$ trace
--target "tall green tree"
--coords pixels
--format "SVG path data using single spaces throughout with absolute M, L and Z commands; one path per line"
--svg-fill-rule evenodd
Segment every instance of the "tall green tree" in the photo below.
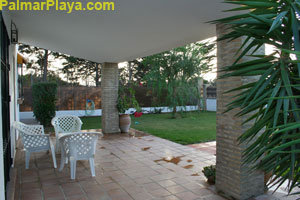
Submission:
M 64 55 L 63 58 L 66 60 L 63 63 L 62 73 L 66 74 L 67 78 L 69 81 L 78 83 L 78 79 L 86 80 L 90 77 L 92 78 L 96 86 L 100 86 L 101 82 L 101 65 L 98 63 L 78 58 L 71 56 Z
M 19 52 L 26 54 L 28 57 L 32 57 L 27 65 L 26 65 L 28 69 L 33 69 L 35 72 L 35 77 L 40 77 L 43 82 L 49 81 L 49 76 L 53 76 L 53 72 L 49 70 L 49 66 L 51 66 L 53 60 L 57 59 L 63 61 L 63 69 L 60 70 L 67 76 L 68 81 L 74 83 L 79 84 L 79 79 L 85 80 L 91 77 L 94 81 L 96 86 L 100 86 L 101 80 L 101 64 L 93 62 L 68 55 L 56 52 L 41 48 L 23 44 L 19 44 Z
M 126 85 L 130 86 L 132 82 L 141 83 L 145 83 L 145 78 L 148 72 L 149 72 L 151 68 L 149 65 L 145 65 L 143 62 L 143 59 L 139 58 L 128 62 L 127 67 L 121 69 L 120 74 L 120 78 L 123 84 Z
M 193 80 L 201 77 L 201 73 L 209 71 L 211 68 L 211 61 L 213 57 L 211 53 L 214 48 L 213 44 L 204 43 L 198 42 L 199 43 L 190 44 L 186 46 L 173 49 L 173 50 L 164 52 L 151 56 L 143 58 L 142 64 L 147 68 L 151 70 L 146 74 L 145 79 L 149 85 L 153 88 L 155 94 L 159 96 L 166 96 L 167 103 L 172 109 L 172 117 L 176 119 L 177 106 L 186 106 L 189 101 L 198 94 L 197 86 Z
M 243 37 L 245 41 L 240 49 L 236 62 L 224 69 L 226 73 L 223 78 L 231 76 L 259 76 L 258 80 L 237 88 L 231 91 L 240 91 L 240 93 L 234 101 L 227 106 L 229 110 L 237 108 L 241 110 L 236 116 L 251 115 L 247 121 L 255 121 L 251 128 L 244 132 L 240 138 L 240 142 L 245 143 L 252 142 L 245 152 L 244 157 L 246 163 L 251 163 L 255 164 L 254 169 L 260 169 L 266 172 L 271 172 L 275 175 L 274 180 L 270 185 L 277 184 L 279 188 L 285 181 L 289 181 L 289 193 L 294 187 L 299 187 L 300 179 L 300 111 L 299 107 L 300 89 L 300 43 L 299 39 L 300 21 L 300 0 L 237 0 L 224 2 L 239 6 L 231 11 L 242 11 L 242 13 L 224 19 L 216 20 L 215 23 L 219 23 L 231 25 L 232 31 L 219 39 L 222 40 L 232 40 Z M 255 55 L 256 50 L 267 43 L 275 48 L 275 52 L 270 55 Z M 252 56 L 253 60 L 243 62 L 243 56 Z
M 35 72 L 37 75 L 39 70 L 42 78 L 43 83 L 44 82 L 48 81 L 47 80 L 48 71 L 49 61 L 48 59 L 50 55 L 54 56 L 58 55 L 53 52 L 46 49 L 41 48 L 23 44 L 20 44 L 19 47 L 19 52 L 27 54 L 30 56 L 35 57 L 35 59 L 31 60 L 30 61 L 27 65 L 27 67 L 32 69 L 36 71 Z

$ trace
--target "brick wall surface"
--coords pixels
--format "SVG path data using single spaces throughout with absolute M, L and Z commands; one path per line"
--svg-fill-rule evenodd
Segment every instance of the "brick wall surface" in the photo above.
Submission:
M 104 63 L 102 66 L 102 78 L 101 85 L 102 97 L 101 95 L 102 101 L 102 130 L 104 134 L 115 133 L 116 133 L 120 132 L 119 127 L 119 113 L 116 106 L 117 104 L 118 93 L 119 77 L 118 64 L 116 63 Z
M 237 93 L 224 94 L 224 92 L 244 84 L 250 81 L 253 81 L 253 78 L 243 77 L 232 77 L 224 79 L 218 79 L 217 82 L 217 150 L 216 173 L 216 188 L 226 196 L 230 198 L 241 200 L 247 199 L 264 193 L 264 174 L 261 172 L 257 172 L 250 174 L 248 170 L 250 166 L 246 165 L 243 165 L 242 152 L 248 147 L 245 145 L 240 145 L 237 139 L 252 124 L 241 125 L 247 116 L 238 118 L 234 116 L 239 110 L 235 110 L 225 113 L 226 108 L 226 104 L 230 103 L 233 99 L 233 96 L 237 94 Z M 230 42 L 226 41 L 219 41 L 217 44 L 217 59 L 218 71 L 224 67 L 232 64 L 236 58 L 235 54 L 242 44 L 243 39 L 241 38 Z M 225 33 L 229 31 L 227 25 L 217 25 L 217 36 L 218 38 Z M 218 77 L 223 73 L 218 72 Z

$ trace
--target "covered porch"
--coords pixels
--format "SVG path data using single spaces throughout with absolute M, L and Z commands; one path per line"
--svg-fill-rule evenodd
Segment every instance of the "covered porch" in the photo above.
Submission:
M 106 134 L 104 138 L 99 140 L 96 155 L 96 177 L 91 179 L 88 162 L 78 162 L 77 177 L 76 181 L 71 181 L 68 166 L 63 172 L 53 169 L 49 155 L 43 153 L 35 154 L 32 158 L 29 171 L 24 169 L 24 153 L 12 146 L 13 167 L 16 179 L 11 179 L 15 186 L 9 189 L 14 199 L 50 199 L 54 200 L 63 199 L 118 199 L 131 200 L 146 199 L 192 200 L 196 199 L 219 200 L 225 199 L 219 195 L 242 200 L 251 198 L 258 199 L 286 199 L 283 193 L 270 196 L 264 193 L 264 172 L 249 173 L 242 161 L 242 153 L 246 147 L 239 144 L 236 139 L 247 129 L 242 123 L 244 119 L 236 119 L 233 111 L 223 115 L 227 103 L 232 100 L 233 95 L 222 95 L 226 91 L 247 82 L 245 78 L 239 77 L 218 81 L 217 142 L 217 155 L 198 150 L 192 147 L 181 145 L 152 136 L 142 134 L 131 137 L 127 135 L 119 135 L 119 114 L 116 107 L 119 79 L 118 62 L 126 61 L 160 52 L 193 42 L 224 34 L 227 30 L 226 26 L 216 26 L 204 22 L 227 16 L 220 11 L 228 9 L 228 5 L 223 4 L 219 1 L 183 1 L 179 0 L 153 1 L 142 0 L 138 1 L 131 0 L 126 2 L 118 2 L 118 10 L 107 14 L 99 13 L 94 11 L 89 13 L 79 12 L 68 14 L 53 10 L 30 13 L 24 11 L 16 12 L 3 11 L 3 17 L 10 34 L 11 22 L 15 23 L 19 31 L 19 42 L 25 43 L 97 62 L 103 63 L 101 84 L 102 94 L 102 123 L 102 132 Z M 230 43 L 218 42 L 218 70 L 234 61 L 236 51 L 240 46 L 243 40 L 238 40 Z M 18 115 L 16 79 L 16 67 L 14 57 L 18 47 L 13 44 L 11 52 L 10 61 L 12 68 L 10 72 L 12 88 L 10 93 L 14 100 L 10 104 L 10 123 L 19 120 Z M 216 188 L 207 185 L 201 171 L 203 167 L 217 163 L 217 171 Z M 5 181 L 0 179 L 0 198 L 5 198 Z M 2 143 L 0 138 L 0 148 Z
M 29 171 L 25 169 L 24 154 L 20 148 L 17 153 L 17 161 L 15 166 L 16 180 L 15 187 L 10 190 L 14 199 L 31 200 L 67 200 L 71 199 L 90 200 L 226 200 L 217 191 L 215 187 L 208 184 L 202 172 L 203 167 L 216 163 L 216 156 L 213 151 L 215 144 L 211 142 L 192 146 L 185 146 L 131 129 L 131 134 L 123 134 L 107 135 L 103 138 L 99 138 L 97 150 L 95 159 L 96 177 L 91 177 L 89 165 L 88 161 L 80 161 L 77 165 L 77 172 L 75 181 L 70 179 L 70 173 L 68 164 L 61 173 L 58 169 L 53 169 L 53 164 L 49 158 L 51 154 L 43 153 L 37 153 L 31 158 Z M 286 192 L 283 187 L 273 194 L 273 188 L 268 193 L 252 199 L 253 200 L 286 200 L 293 199 L 296 197 L 286 197 Z M 59 155 L 57 161 L 60 162 Z

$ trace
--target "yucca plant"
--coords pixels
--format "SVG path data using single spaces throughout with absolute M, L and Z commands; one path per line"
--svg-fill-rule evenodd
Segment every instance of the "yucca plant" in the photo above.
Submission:
M 222 78 L 233 76 L 259 76 L 257 81 L 249 83 L 241 87 L 236 88 L 227 92 L 240 91 L 239 95 L 228 105 L 228 111 L 239 107 L 240 111 L 237 115 L 241 116 L 245 115 L 250 116 L 244 123 L 251 121 L 255 121 L 252 127 L 242 134 L 239 139 L 241 143 L 246 143 L 250 141 L 249 146 L 244 153 L 244 158 L 246 163 L 255 163 L 255 169 L 260 169 L 266 172 L 272 172 L 275 176 L 274 181 L 270 184 L 278 184 L 278 188 L 285 181 L 289 180 L 289 193 L 294 187 L 299 187 L 300 175 L 300 111 L 299 107 L 300 89 L 300 44 L 299 39 L 300 17 L 300 0 L 233 0 L 224 2 L 239 6 L 229 11 L 240 11 L 237 15 L 212 22 L 217 23 L 230 25 L 231 31 L 218 40 L 226 40 L 230 41 L 242 37 L 245 39 L 237 55 L 237 60 L 230 66 L 224 68 L 225 74 Z M 276 49 L 272 55 L 257 55 L 259 48 L 267 44 L 272 46 Z M 243 61 L 244 56 L 250 56 L 254 58 L 250 61 Z

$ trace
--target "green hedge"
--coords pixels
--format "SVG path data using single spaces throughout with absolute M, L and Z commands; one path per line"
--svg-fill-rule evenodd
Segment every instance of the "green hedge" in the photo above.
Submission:
M 51 124 L 51 119 L 56 116 L 55 115 L 56 102 L 57 98 L 56 96 L 57 94 L 57 84 L 55 83 L 48 82 L 45 82 L 41 83 L 37 83 L 33 85 L 32 89 L 33 107 L 33 111 L 34 115 L 39 122 L 46 127 L 50 126 Z

